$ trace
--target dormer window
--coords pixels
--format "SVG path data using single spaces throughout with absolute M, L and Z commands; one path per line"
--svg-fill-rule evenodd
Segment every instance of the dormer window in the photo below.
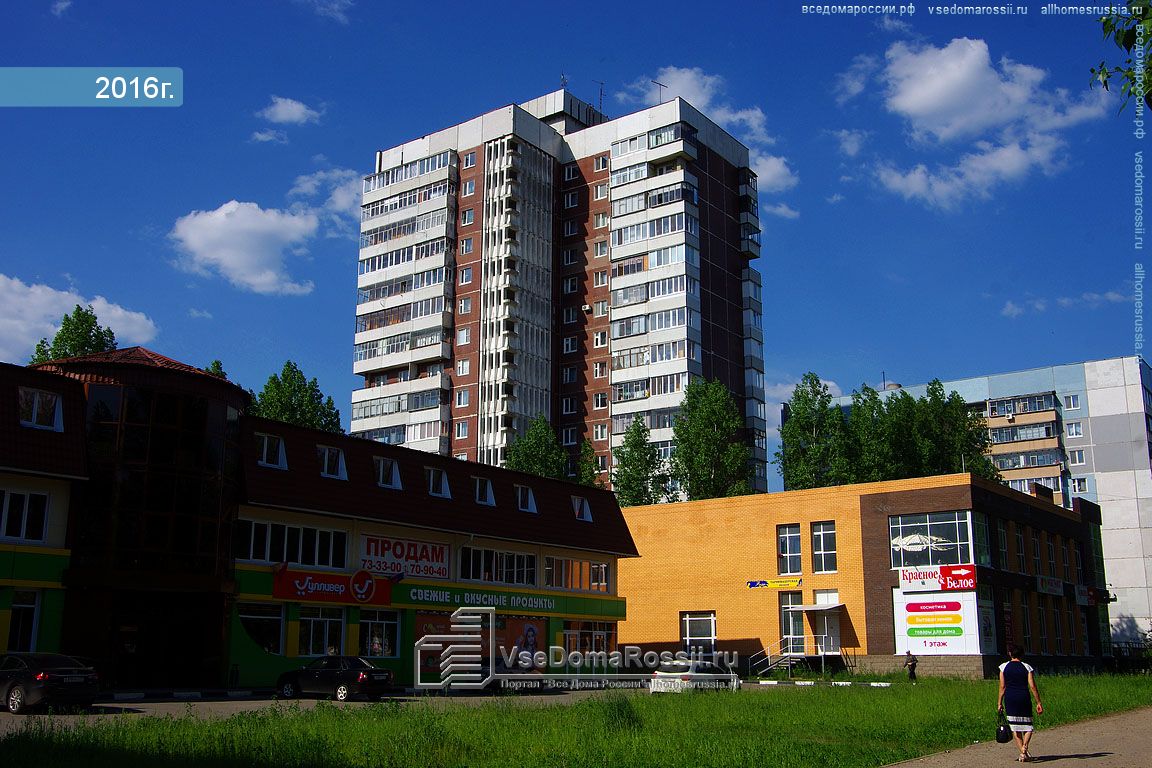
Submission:
M 489 478 L 475 477 L 475 500 L 478 505 L 495 506 L 492 484 Z
M 341 449 L 329 446 L 317 445 L 317 454 L 320 462 L 321 474 L 324 477 L 347 480 L 345 463 L 343 453 Z
M 257 433 L 256 436 L 260 449 L 258 465 L 281 469 L 287 469 L 285 450 L 282 439 L 276 435 Z
M 376 471 L 377 484 L 382 487 L 393 489 L 401 489 L 402 487 L 398 469 L 398 465 L 396 461 L 390 458 L 377 456 L 374 459 Z
M 581 520 L 591 522 L 592 518 L 589 504 L 586 498 L 579 496 L 571 496 L 573 510 L 576 517 Z
M 521 485 L 515 485 L 516 490 L 518 509 L 525 512 L 536 513 L 537 511 L 533 492 L 530 487 Z
M 446 474 L 442 469 L 431 467 L 425 467 L 425 472 L 427 484 L 428 492 L 430 496 L 445 498 L 451 498 L 450 491 Z
M 52 392 L 21 387 L 19 391 L 19 415 L 21 426 L 56 431 L 62 431 L 62 419 L 60 398 L 57 394 Z

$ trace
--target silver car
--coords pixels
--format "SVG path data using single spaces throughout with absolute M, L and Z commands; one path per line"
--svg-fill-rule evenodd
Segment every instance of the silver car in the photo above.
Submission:
M 681 693 L 691 690 L 725 690 L 734 691 L 740 689 L 741 681 L 733 670 L 722 668 L 711 662 L 693 660 L 666 662 L 653 672 L 649 685 L 649 693 Z

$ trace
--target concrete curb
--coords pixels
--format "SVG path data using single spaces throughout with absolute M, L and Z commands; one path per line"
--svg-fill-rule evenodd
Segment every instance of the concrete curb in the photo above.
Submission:
M 886 682 L 864 682 L 842 681 L 832 681 L 828 682 L 820 681 L 782 681 L 771 680 L 767 681 L 759 681 L 755 684 L 762 686 L 812 686 L 825 685 L 833 687 L 847 687 L 854 686 L 861 687 L 888 688 L 892 686 L 892 683 Z

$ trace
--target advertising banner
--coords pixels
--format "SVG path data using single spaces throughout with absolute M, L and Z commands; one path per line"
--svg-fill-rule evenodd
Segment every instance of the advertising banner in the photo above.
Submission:
M 361 538 L 360 567 L 376 575 L 389 576 L 403 576 L 423 578 L 449 579 L 451 548 L 448 544 L 421 541 L 394 537 L 364 534 Z
M 968 591 L 976 589 L 976 570 L 973 564 L 957 565 L 921 566 L 900 569 L 900 590 L 906 593 L 948 591 Z
M 1058 596 L 1063 596 L 1064 592 L 1064 581 L 1052 577 L 1036 575 L 1036 588 L 1039 593 Z
M 759 588 L 776 589 L 796 589 L 802 586 L 803 580 L 800 576 L 790 578 L 778 578 L 763 580 L 751 580 L 746 582 L 749 589 Z
M 350 575 L 345 573 L 317 572 L 296 570 L 283 565 L 275 569 L 273 576 L 273 597 L 296 601 L 386 606 L 391 604 L 391 582 L 387 580 L 378 580 L 369 572 L 362 570 Z
M 909 594 L 893 589 L 894 630 L 897 654 L 910 650 L 915 654 L 958 655 L 980 654 L 981 649 L 976 592 L 961 592 L 926 594 Z

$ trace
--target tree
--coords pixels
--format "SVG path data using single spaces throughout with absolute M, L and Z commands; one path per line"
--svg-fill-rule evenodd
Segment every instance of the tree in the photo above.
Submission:
M 749 493 L 750 450 L 743 440 L 743 421 L 728 389 L 718 380 L 707 381 L 700 379 L 689 382 L 679 413 L 674 420 L 673 432 L 676 449 L 671 458 L 671 474 L 691 500 L 734 496 Z
M 855 482 L 874 482 L 882 480 L 891 475 L 892 449 L 884 402 L 874 388 L 864 383 L 860 390 L 852 394 L 853 404 L 846 423 L 846 442 Z
M 621 507 L 648 505 L 659 503 L 665 497 L 668 478 L 667 471 L 656 447 L 650 441 L 650 432 L 643 418 L 636 416 L 624 434 L 622 445 L 614 451 L 616 467 L 612 477 L 613 487 Z
M 1133 97 L 1143 102 L 1145 106 L 1152 108 L 1152 80 L 1145 71 L 1147 66 L 1146 52 L 1152 40 L 1152 0 L 1128 0 L 1126 11 L 1109 13 L 1100 17 L 1104 40 L 1110 39 L 1129 55 L 1122 66 L 1110 65 L 1102 60 L 1098 67 L 1090 68 L 1092 86 L 1099 84 L 1106 90 L 1110 90 L 1110 82 L 1115 76 L 1121 79 L 1122 110 Z
M 214 359 L 207 367 L 203 369 L 205 373 L 226 380 L 228 379 L 227 374 L 223 367 L 222 362 L 218 359 Z
M 594 448 L 589 440 L 585 439 L 582 443 L 576 466 L 577 483 L 594 487 L 603 487 L 599 477 L 600 470 L 597 464 Z
M 781 445 L 773 460 L 781 469 L 785 489 L 790 490 L 828 486 L 851 482 L 852 473 L 843 411 L 832 404 L 832 397 L 827 387 L 814 372 L 809 372 L 804 375 L 786 406 L 787 415 L 780 429 Z
M 47 338 L 40 339 L 30 360 L 30 364 L 42 363 L 47 361 L 115 350 L 117 345 L 114 333 L 110 327 L 106 328 L 99 325 L 96 314 L 91 305 L 84 308 L 77 304 L 72 312 L 63 316 L 60 327 L 50 343 Z
M 253 395 L 250 413 L 256 416 L 282 421 L 304 427 L 336 433 L 343 433 L 340 421 L 340 414 L 330 396 L 325 399 L 316 378 L 307 381 L 302 371 L 293 361 L 287 360 L 284 365 L 281 374 L 270 376 L 259 395 Z
M 505 468 L 552 479 L 566 479 L 566 471 L 567 457 L 546 417 L 542 413 L 533 420 L 525 434 L 513 440 L 509 445 L 506 453 Z

